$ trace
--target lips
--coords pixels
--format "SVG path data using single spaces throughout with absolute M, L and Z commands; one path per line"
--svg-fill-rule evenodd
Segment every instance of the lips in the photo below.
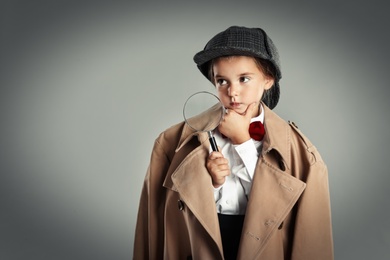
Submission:
M 236 102 L 232 102 L 231 101 L 230 106 L 232 109 L 237 108 L 239 108 L 241 105 L 241 103 Z
M 243 103 L 235 102 L 230 102 L 229 105 L 229 109 L 230 109 L 234 110 L 236 113 L 243 115 L 245 113 L 246 107 Z

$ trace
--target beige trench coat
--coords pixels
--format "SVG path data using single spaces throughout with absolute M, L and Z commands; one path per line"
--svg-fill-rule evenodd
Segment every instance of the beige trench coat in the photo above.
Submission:
M 288 124 L 263 104 L 265 111 L 265 124 L 266 134 L 263 141 L 263 146 L 256 168 L 242 232 L 238 255 L 237 259 L 266 259 L 274 260 L 283 259 L 308 260 L 333 259 L 333 248 L 327 168 L 316 149 L 294 124 Z M 134 259 L 193 259 L 210 260 L 223 259 L 223 251 L 211 179 L 205 165 L 209 152 L 209 145 L 207 133 L 196 134 L 183 122 L 164 131 L 155 141 L 141 196 L 135 234 L 134 251 Z M 197 119 L 201 123 L 206 122 L 205 118 L 212 118 L 215 112 L 211 111 Z

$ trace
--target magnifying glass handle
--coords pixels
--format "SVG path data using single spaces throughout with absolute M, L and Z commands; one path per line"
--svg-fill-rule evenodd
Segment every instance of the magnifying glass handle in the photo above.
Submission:
M 214 137 L 211 132 L 210 130 L 208 133 L 209 137 L 209 141 L 212 149 L 214 151 L 218 151 L 217 143 L 216 142 Z

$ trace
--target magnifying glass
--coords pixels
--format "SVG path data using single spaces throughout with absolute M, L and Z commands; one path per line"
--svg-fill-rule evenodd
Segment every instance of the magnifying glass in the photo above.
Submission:
M 217 96 L 209 92 L 205 91 L 201 91 L 193 94 L 187 99 L 184 105 L 183 109 L 183 113 L 184 119 L 188 126 L 197 132 L 207 132 L 209 137 L 210 144 L 213 151 L 219 151 L 214 137 L 212 133 L 218 126 L 223 118 L 224 112 L 225 114 L 225 109 L 220 100 Z

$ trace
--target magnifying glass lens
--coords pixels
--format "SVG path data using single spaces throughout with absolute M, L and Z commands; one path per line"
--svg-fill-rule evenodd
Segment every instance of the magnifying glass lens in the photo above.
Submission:
M 224 112 L 224 108 L 218 97 L 210 92 L 202 91 L 203 92 L 198 92 L 190 96 L 185 103 L 183 109 L 183 113 L 184 119 L 188 126 L 197 132 L 208 132 L 211 145 L 213 150 L 217 152 L 217 146 L 214 138 L 212 135 L 212 131 L 217 128 L 221 121 L 223 117 Z

